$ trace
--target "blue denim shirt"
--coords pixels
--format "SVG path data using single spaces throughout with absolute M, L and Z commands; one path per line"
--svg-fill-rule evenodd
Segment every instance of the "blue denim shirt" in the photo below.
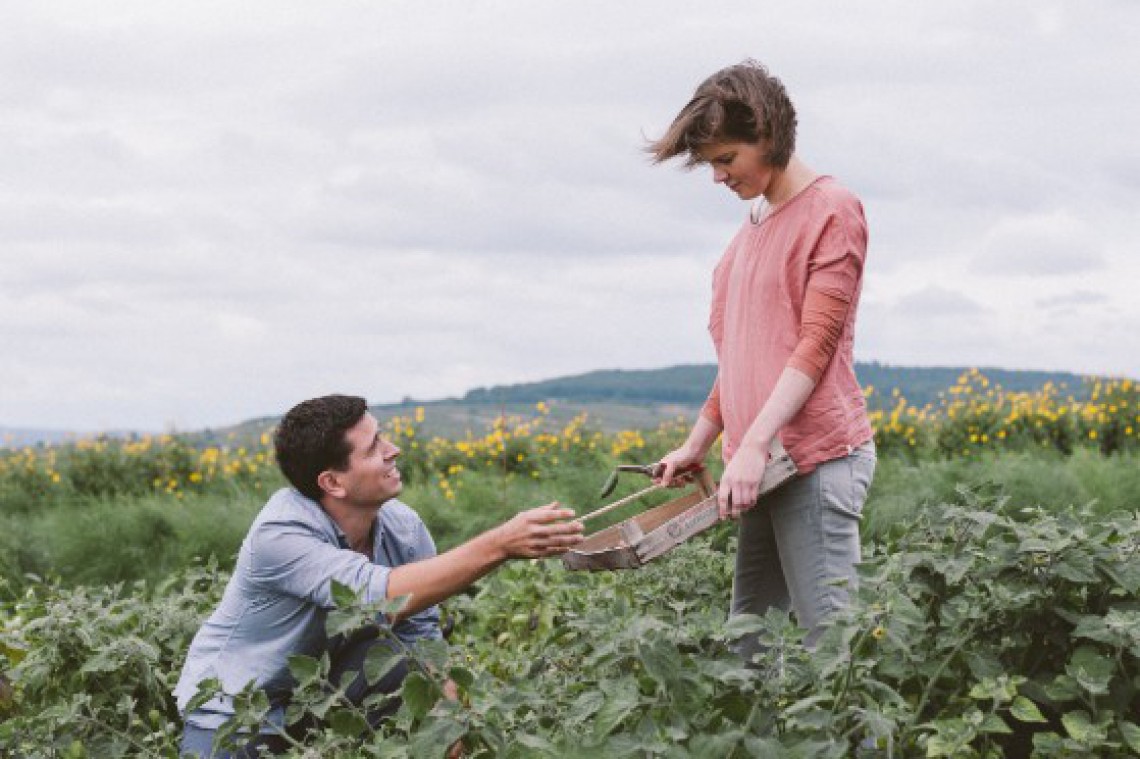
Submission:
M 235 694 L 252 681 L 266 691 L 275 708 L 270 721 L 281 723 L 283 707 L 294 684 L 286 665 L 290 654 L 320 656 L 327 646 L 324 623 L 327 610 L 332 608 L 331 579 L 361 592 L 367 602 L 380 602 L 386 598 L 390 569 L 436 555 L 436 547 L 424 523 L 410 507 L 395 499 L 382 505 L 374 532 L 373 561 L 349 548 L 345 534 L 318 504 L 293 489 L 283 489 L 274 494 L 256 518 L 241 546 L 236 566 L 219 605 L 193 638 L 174 696 L 187 722 L 202 728 L 215 729 L 234 713 L 230 697 L 216 697 L 188 715 L 185 708 L 204 679 L 219 678 L 226 694 Z M 438 607 L 430 607 L 398 623 L 393 631 L 405 642 L 441 637 Z

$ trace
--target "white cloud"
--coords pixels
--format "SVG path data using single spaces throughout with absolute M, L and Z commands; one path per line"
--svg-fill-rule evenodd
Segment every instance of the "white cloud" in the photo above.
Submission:
M 216 425 L 280 411 L 301 397 L 338 389 L 364 393 L 376 401 L 463 393 L 467 388 L 607 367 L 647 367 L 714 358 L 705 329 L 711 269 L 745 209 L 702 173 L 650 166 L 641 151 L 647 137 L 658 136 L 704 75 L 747 56 L 762 58 L 788 85 L 800 113 L 800 153 L 815 168 L 834 174 L 863 197 L 872 231 L 857 353 L 897 363 L 973 363 L 1140 374 L 1136 203 L 1140 200 L 1140 107 L 1127 95 L 1140 54 L 1131 39 L 1140 8 L 1120 0 L 1079 8 L 1059 2 L 930 6 L 890 0 L 855 5 L 731 2 L 713 9 L 677 4 L 436 3 L 431 5 L 111 2 L 95 6 L 61 0 L 13 6 L 0 30 L 0 171 L 0 342 L 0 425 L 81 428 Z
M 992 274 L 1031 277 L 1058 275 L 1066 276 L 1103 269 L 1106 264 L 1103 254 L 1097 249 L 1099 241 L 1091 229 L 1068 212 L 1006 217 L 999 222 L 983 237 L 980 254 L 974 260 L 975 269 Z
M 1085 306 L 1098 306 L 1109 302 L 1109 298 L 1102 293 L 1083 290 L 1070 292 L 1037 299 L 1036 304 L 1042 308 L 1055 309 L 1066 309 Z
M 937 286 L 928 286 L 920 291 L 903 296 L 896 303 L 895 310 L 900 313 L 908 313 L 922 316 L 928 319 L 956 319 L 965 316 L 975 316 L 983 313 L 987 310 L 974 300 L 964 294 Z

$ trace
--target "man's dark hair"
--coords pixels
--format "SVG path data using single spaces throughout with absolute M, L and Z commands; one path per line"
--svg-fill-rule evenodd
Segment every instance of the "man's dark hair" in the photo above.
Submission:
M 275 431 L 274 442 L 276 459 L 281 470 L 290 483 L 306 497 L 319 501 L 323 493 L 317 482 L 320 473 L 329 469 L 344 471 L 347 467 L 351 448 L 345 433 L 363 418 L 367 410 L 365 398 L 335 394 L 305 401 L 293 407 L 284 417 Z

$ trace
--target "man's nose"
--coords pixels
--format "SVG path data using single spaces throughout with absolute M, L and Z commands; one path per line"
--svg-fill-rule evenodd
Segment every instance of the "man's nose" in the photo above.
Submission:
M 727 180 L 728 174 L 725 170 L 718 168 L 713 168 L 713 175 L 714 183 L 723 183 Z
M 401 449 L 390 441 L 385 441 L 387 445 L 386 458 L 393 458 L 397 456 L 401 453 Z

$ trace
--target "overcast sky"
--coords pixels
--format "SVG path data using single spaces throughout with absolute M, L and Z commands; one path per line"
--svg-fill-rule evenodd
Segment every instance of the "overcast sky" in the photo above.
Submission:
M 798 153 L 813 169 L 836 176 L 863 199 L 871 234 L 855 357 L 907 365 L 984 365 L 1140 376 L 1140 44 L 1140 2 L 988 2 L 514 2 L 47 2 L 5 2 L 0 20 L 0 427 L 191 429 L 279 413 L 303 398 L 335 391 L 359 393 L 376 402 L 458 395 L 476 386 L 533 380 L 603 368 L 644 368 L 715 360 L 706 329 L 711 271 L 748 208 L 702 170 L 650 166 L 642 152 L 647 137 L 659 136 L 705 75 L 752 56 L 783 79 L 800 113 Z

